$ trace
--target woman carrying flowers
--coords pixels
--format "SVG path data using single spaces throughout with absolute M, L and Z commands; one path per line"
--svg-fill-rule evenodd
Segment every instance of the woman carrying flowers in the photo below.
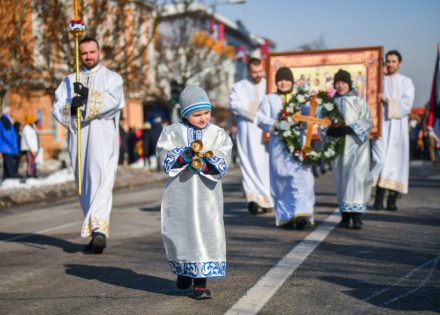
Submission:
M 294 79 L 290 68 L 282 67 L 276 73 L 275 79 L 277 88 L 277 92 L 266 95 L 261 104 L 257 116 L 257 125 L 265 131 L 272 132 L 269 143 L 271 192 L 275 202 L 276 220 L 276 226 L 281 227 L 295 227 L 302 230 L 308 224 L 313 224 L 313 215 L 315 199 L 314 190 L 314 178 L 312 172 L 311 166 L 301 162 L 301 159 L 308 157 L 301 155 L 299 159 L 294 158 L 293 154 L 294 146 L 286 147 L 285 143 L 280 139 L 284 136 L 297 139 L 304 137 L 304 128 L 292 128 L 295 124 L 291 116 L 294 112 L 293 108 L 286 106 L 291 98 L 297 97 L 292 94 Z M 301 113 L 305 114 L 308 109 L 307 105 L 302 106 Z M 301 99 L 304 95 L 298 95 Z

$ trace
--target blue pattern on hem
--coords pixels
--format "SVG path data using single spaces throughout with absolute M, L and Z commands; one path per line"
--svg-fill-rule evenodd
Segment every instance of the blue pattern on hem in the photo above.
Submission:
M 345 212 L 365 212 L 367 209 L 367 205 L 366 203 L 362 204 L 356 203 L 347 203 L 343 202 L 345 203 L 340 204 L 339 209 L 340 213 Z
M 369 134 L 368 133 L 368 132 L 357 123 L 353 123 L 349 125 L 356 135 L 358 139 L 361 144 L 365 143 L 368 139 Z
M 214 262 L 215 261 L 199 262 L 188 262 L 168 261 L 169 264 L 173 272 L 178 275 L 188 276 L 194 278 L 222 277 L 224 277 L 226 273 L 226 261 Z

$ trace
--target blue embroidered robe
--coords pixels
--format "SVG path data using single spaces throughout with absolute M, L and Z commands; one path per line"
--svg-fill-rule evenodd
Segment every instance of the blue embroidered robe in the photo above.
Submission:
M 226 247 L 223 216 L 223 193 L 220 179 L 225 175 L 229 164 L 232 147 L 232 141 L 224 130 L 214 125 L 209 125 L 203 129 L 197 129 L 182 123 L 177 123 L 163 129 L 157 145 L 157 158 L 162 163 L 164 171 L 169 175 L 164 192 L 161 207 L 162 236 L 168 262 L 175 274 L 196 278 L 219 277 L 225 276 L 226 268 Z M 180 154 L 195 140 L 201 140 L 203 144 L 203 152 L 210 150 L 214 153 L 213 157 L 206 161 L 215 172 L 197 172 L 187 164 L 182 165 L 179 161 Z

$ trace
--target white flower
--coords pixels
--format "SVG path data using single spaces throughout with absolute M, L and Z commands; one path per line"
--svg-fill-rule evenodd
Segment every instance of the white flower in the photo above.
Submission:
M 301 153 L 298 157 L 299 162 L 300 161 L 303 161 L 303 157 Z
M 279 121 L 278 128 L 280 130 L 286 130 L 290 129 L 290 126 L 288 122 L 284 120 L 283 119 L 280 123 Z
M 324 156 L 328 158 L 329 158 L 335 155 L 336 153 L 332 148 L 328 148 L 324 153 Z
M 326 103 L 323 105 L 326 110 L 328 111 L 332 111 L 334 109 L 334 105 L 331 103 Z
M 322 103 L 322 99 L 320 98 L 316 98 L 316 101 L 318 105 L 321 105 Z
M 287 113 L 289 113 L 293 114 L 294 112 L 294 110 L 292 106 L 287 106 L 289 107 L 285 107 L 287 108 L 285 109 Z
M 292 134 L 293 133 L 289 130 L 287 130 L 283 132 L 283 137 L 290 137 Z
M 295 124 L 295 121 L 290 117 L 289 117 L 285 120 L 288 122 L 289 126 L 291 126 Z
M 294 147 L 293 146 L 289 146 L 289 150 L 291 154 L 292 153 L 294 152 Z
M 298 94 L 297 99 L 299 103 L 304 103 L 305 101 L 305 97 L 303 95 L 299 95 Z

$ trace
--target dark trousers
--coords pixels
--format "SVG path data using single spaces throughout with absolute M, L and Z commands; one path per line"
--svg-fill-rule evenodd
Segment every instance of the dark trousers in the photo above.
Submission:
M 3 153 L 3 163 L 4 161 L 3 168 L 3 179 L 13 178 L 17 178 L 16 161 L 16 155 L 14 154 L 7 154 Z

